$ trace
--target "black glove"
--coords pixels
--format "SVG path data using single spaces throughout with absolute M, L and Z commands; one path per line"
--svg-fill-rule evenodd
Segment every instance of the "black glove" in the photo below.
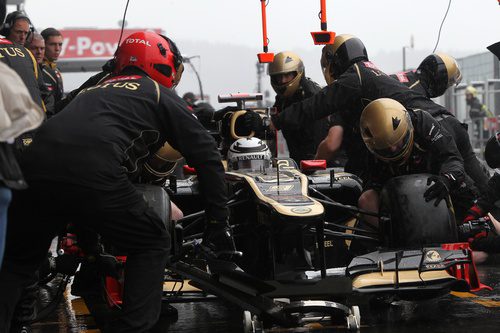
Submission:
M 449 190 L 450 186 L 449 181 L 446 177 L 436 176 L 438 175 L 434 175 L 429 177 L 427 181 L 427 185 L 432 185 L 425 191 L 424 196 L 425 200 L 428 202 L 436 198 L 434 206 L 438 206 L 441 200 L 446 199 L 449 194 Z
M 205 230 L 203 234 L 203 238 L 202 245 L 220 259 L 222 259 L 225 257 L 230 257 L 234 255 L 240 255 L 236 250 L 231 228 L 228 223 L 227 219 L 221 220 L 208 219 Z
M 259 114 L 253 111 L 248 111 L 242 116 L 243 118 L 243 123 L 247 130 L 249 131 L 262 132 L 264 128 L 263 122 L 262 119 Z

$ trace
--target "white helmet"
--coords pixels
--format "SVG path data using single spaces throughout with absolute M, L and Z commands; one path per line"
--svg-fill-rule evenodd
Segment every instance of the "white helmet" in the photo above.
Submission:
M 262 140 L 254 137 L 249 138 L 244 138 L 236 140 L 230 147 L 227 154 L 228 166 L 229 168 L 235 170 L 242 169 L 261 170 L 270 167 L 272 155 L 268 147 Z

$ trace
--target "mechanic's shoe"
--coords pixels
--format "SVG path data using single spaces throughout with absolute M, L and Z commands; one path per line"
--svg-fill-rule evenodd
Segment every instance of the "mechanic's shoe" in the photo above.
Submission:
M 201 246 L 206 250 L 210 251 L 213 255 L 219 259 L 229 259 L 234 256 L 240 256 L 243 254 L 236 250 L 231 228 L 227 224 L 222 226 L 216 225 L 208 226 L 203 235 L 203 240 Z

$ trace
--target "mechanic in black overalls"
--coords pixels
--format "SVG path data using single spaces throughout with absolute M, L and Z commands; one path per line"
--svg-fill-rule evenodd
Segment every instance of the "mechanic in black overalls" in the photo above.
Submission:
M 454 58 L 446 54 L 438 53 L 427 56 L 421 63 L 416 71 L 411 71 L 395 74 L 391 76 L 415 91 L 419 92 L 429 98 L 435 98 L 443 95 L 450 86 L 460 83 L 461 79 L 461 74 L 458 66 Z M 464 161 L 464 166 L 467 176 L 470 177 L 481 193 L 487 191 L 488 178 L 485 172 L 481 166 L 472 148 L 467 130 L 467 125 L 459 122 L 458 119 L 449 112 L 444 108 L 432 108 L 427 110 L 453 137 Z
M 186 158 L 190 165 L 196 168 L 206 208 L 207 224 L 202 245 L 215 251 L 234 251 L 234 243 L 227 223 L 226 192 L 221 158 L 213 139 L 187 109 L 185 103 L 169 88 L 176 85 L 182 74 L 182 58 L 174 43 L 164 37 L 152 32 L 137 32 L 126 38 L 117 52 L 115 73 L 100 84 L 83 90 L 64 110 L 42 125 L 35 140 L 23 156 L 22 168 L 30 187 L 25 191 L 16 192 L 9 213 L 9 225 L 4 265 L 0 275 L 0 332 L 8 332 L 12 313 L 23 287 L 46 255 L 53 237 L 63 230 L 69 221 L 94 230 L 114 246 L 123 250 L 128 255 L 125 270 L 126 287 L 124 291 L 122 311 L 111 329 L 116 332 L 148 332 L 158 320 L 160 312 L 164 272 L 169 253 L 170 237 L 163 222 L 128 179 L 145 161 L 147 157 L 168 142 Z
M 364 107 L 373 100 L 385 97 L 397 100 L 407 108 L 425 110 L 432 113 L 434 109 L 444 109 L 423 95 L 410 89 L 381 71 L 370 61 L 363 43 L 357 38 L 351 35 L 340 35 L 335 38 L 334 44 L 323 46 L 321 63 L 328 86 L 310 98 L 294 104 L 287 108 L 282 113 L 272 116 L 273 125 L 279 129 L 295 129 L 314 119 L 319 119 L 334 113 L 336 123 L 342 125 L 343 133 L 342 140 L 346 141 L 345 145 L 348 160 L 344 170 L 361 176 L 365 169 L 367 150 L 361 138 L 359 130 L 359 120 Z
M 391 178 L 402 175 L 421 173 L 430 173 L 435 175 L 428 178 L 428 185 L 434 184 L 425 192 L 424 196 L 427 201 L 434 200 L 436 207 L 441 200 L 447 198 L 450 189 L 455 189 L 463 185 L 464 176 L 463 161 L 451 135 L 447 133 L 429 113 L 418 109 L 407 109 L 400 103 L 390 98 L 381 98 L 372 102 L 363 110 L 360 120 L 360 131 L 364 142 L 371 154 L 367 160 L 363 179 L 364 190 L 359 200 L 359 208 L 371 211 L 378 211 L 379 203 L 379 193 L 386 182 Z M 366 221 L 377 224 L 378 219 L 373 217 L 365 217 Z
M 27 88 L 34 102 L 46 112 L 46 109 L 41 97 L 40 88 L 38 65 L 32 54 L 28 49 L 21 45 L 14 43 L 9 40 L 0 37 L 0 60 L 16 71 L 16 73 L 20 76 Z M 34 134 L 34 130 L 21 135 L 16 139 L 15 146 L 18 150 L 23 150 L 31 144 Z
M 47 87 L 53 94 L 55 102 L 56 104 L 64 97 L 64 91 L 62 75 L 56 63 L 62 48 L 63 39 L 61 34 L 56 28 L 46 28 L 40 33 L 43 37 L 45 42 L 45 55 L 42 66 L 43 79 Z
M 21 78 L 25 84 L 34 102 L 42 108 L 45 109 L 42 100 L 38 83 L 38 78 L 40 74 L 38 70 L 38 66 L 33 56 L 29 50 L 23 46 L 12 42 L 10 40 L 0 37 L 0 60 L 16 71 L 16 72 Z
M 494 136 L 489 139 L 485 148 L 485 159 L 489 167 L 495 170 L 493 175 L 488 182 L 488 190 L 484 192 L 474 205 L 473 204 L 463 222 L 468 222 L 486 216 L 488 212 L 498 219 L 500 208 L 500 175 L 499 171 L 500 165 L 500 132 L 497 132 Z M 473 250 L 478 251 L 482 251 L 488 253 L 500 253 L 500 230 L 488 234 L 484 232 L 477 233 L 469 235 L 467 240 L 469 241 Z M 473 256 L 477 257 L 476 252 Z
M 321 89 L 317 83 L 305 76 L 305 69 L 302 61 L 298 55 L 289 51 L 277 53 L 268 68 L 271 84 L 277 94 L 273 107 L 276 107 L 278 112 L 295 103 L 312 96 Z M 283 129 L 283 135 L 286 141 L 290 156 L 298 165 L 303 160 L 309 160 L 314 159 L 316 148 L 327 133 L 328 127 L 327 118 L 311 121 L 303 127 L 297 130 L 291 129 Z

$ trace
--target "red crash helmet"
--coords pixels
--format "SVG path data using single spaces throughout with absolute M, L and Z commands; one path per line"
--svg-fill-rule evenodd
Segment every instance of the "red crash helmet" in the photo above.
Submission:
M 184 68 L 182 62 L 182 57 L 174 42 L 162 35 L 152 32 L 147 31 L 145 32 L 137 32 L 132 34 L 125 39 L 120 46 L 115 56 L 116 64 L 114 71 L 116 73 L 121 72 L 125 67 L 132 66 L 142 69 L 151 79 L 168 88 L 174 87 L 179 83 Z

